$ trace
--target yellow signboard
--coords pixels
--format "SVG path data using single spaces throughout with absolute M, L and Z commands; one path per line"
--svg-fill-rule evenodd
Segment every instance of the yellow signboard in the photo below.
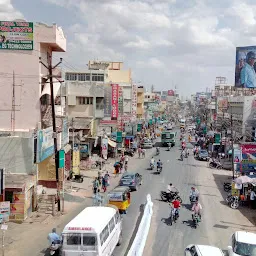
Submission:
M 73 171 L 75 175 L 79 175 L 80 173 L 80 151 L 78 150 L 74 150 L 73 153 Z

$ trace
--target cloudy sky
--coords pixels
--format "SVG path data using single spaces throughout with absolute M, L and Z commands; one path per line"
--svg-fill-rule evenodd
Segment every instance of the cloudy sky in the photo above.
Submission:
M 80 70 L 86 69 L 86 65 L 89 59 L 124 61 L 126 67 L 131 67 L 134 81 L 140 81 L 148 87 L 153 84 L 156 89 L 163 90 L 172 89 L 176 85 L 182 95 L 189 95 L 194 92 L 214 87 L 215 76 L 226 76 L 229 83 L 233 84 L 234 80 L 235 46 L 256 45 L 256 0 L 250 0 L 22 0 L 0 0 L 0 20 L 7 20 L 18 18 L 23 18 L 29 21 L 39 21 L 50 24 L 55 22 L 62 27 L 67 37 L 67 53 L 63 54 L 64 59 L 73 69 Z

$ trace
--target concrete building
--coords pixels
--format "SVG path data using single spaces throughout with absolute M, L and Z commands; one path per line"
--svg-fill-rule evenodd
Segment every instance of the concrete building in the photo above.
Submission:
M 66 52 L 66 39 L 61 28 L 54 24 L 50 26 L 42 23 L 31 23 L 21 20 L 8 22 L 1 22 L 1 26 L 9 27 L 12 26 L 30 28 L 29 37 L 26 42 L 31 41 L 31 43 L 23 43 L 22 40 L 8 49 L 0 49 L 0 59 L 4 64 L 1 69 L 2 76 L 0 80 L 0 87 L 2 88 L 0 96 L 0 128 L 1 132 L 0 145 L 1 166 L 5 169 L 6 180 L 5 184 L 6 192 L 4 196 L 7 201 L 11 198 L 20 198 L 13 202 L 12 201 L 11 220 L 18 221 L 22 221 L 27 218 L 32 211 L 33 199 L 35 199 L 37 181 L 43 176 L 48 178 L 49 170 L 49 162 L 55 152 L 47 149 L 53 149 L 53 134 L 51 117 L 50 92 L 50 87 L 48 77 L 49 73 L 47 68 L 39 62 L 39 58 L 47 65 L 50 60 L 53 52 Z M 59 131 L 62 131 L 62 119 L 64 115 L 61 104 L 60 92 L 61 82 L 57 79 L 61 79 L 60 73 L 57 69 L 53 70 L 54 90 L 56 113 L 61 117 L 57 123 Z M 52 140 L 46 140 L 44 129 L 48 128 L 48 135 Z M 46 152 L 50 154 L 40 160 L 38 156 Z M 53 65 L 60 60 L 53 58 Z M 28 36 L 20 33 L 20 38 Z M 58 133 L 58 138 L 61 139 L 62 133 Z M 54 175 L 53 180 L 56 185 L 56 180 Z M 22 211 L 16 209 L 23 209 Z
M 137 119 L 143 120 L 144 118 L 144 97 L 145 99 L 144 92 L 144 87 L 142 86 L 138 86 L 137 89 Z

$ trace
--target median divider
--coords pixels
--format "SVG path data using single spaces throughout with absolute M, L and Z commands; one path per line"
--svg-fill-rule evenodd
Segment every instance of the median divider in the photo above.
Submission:
M 146 242 L 149 231 L 151 220 L 153 212 L 153 202 L 152 202 L 150 194 L 147 195 L 147 200 L 146 204 L 144 208 L 144 212 L 138 229 L 137 233 L 130 249 L 127 255 L 128 256 L 142 256 L 143 252 Z

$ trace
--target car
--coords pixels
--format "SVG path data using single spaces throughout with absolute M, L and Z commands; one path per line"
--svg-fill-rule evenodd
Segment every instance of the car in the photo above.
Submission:
M 204 149 L 203 149 L 199 151 L 197 158 L 199 160 L 203 160 L 207 161 L 209 158 L 208 151 Z
M 185 256 L 223 256 L 225 255 L 222 250 L 217 247 L 205 245 L 197 245 L 194 244 L 187 246 L 185 250 Z
M 120 180 L 119 185 L 122 186 L 126 186 L 130 188 L 130 190 L 134 190 L 137 191 L 139 186 L 142 184 L 142 175 L 138 174 L 140 173 L 126 172 L 127 173 L 123 174 Z
M 231 238 L 231 246 L 228 246 L 228 256 L 251 256 L 256 255 L 256 234 L 254 233 L 243 231 L 238 231 L 234 233 Z
M 152 142 L 150 141 L 152 140 L 146 139 L 142 142 L 142 146 L 141 144 L 142 148 L 152 148 L 153 146 Z

